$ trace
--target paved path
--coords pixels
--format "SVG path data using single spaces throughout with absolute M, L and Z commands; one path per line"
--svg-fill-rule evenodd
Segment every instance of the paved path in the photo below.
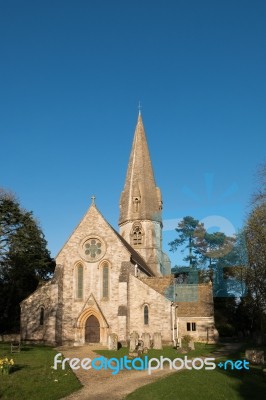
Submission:
M 120 400 L 126 397 L 130 393 L 142 386 L 153 382 L 160 378 L 177 371 L 168 369 L 153 371 L 150 376 L 146 371 L 134 371 L 123 370 L 116 375 L 112 375 L 112 371 L 108 370 L 101 370 L 99 371 L 92 369 L 87 370 L 80 369 L 75 371 L 78 378 L 83 386 L 80 390 L 61 400 Z M 100 349 L 99 345 L 96 347 L 89 346 L 75 347 L 57 348 L 58 351 L 63 353 L 64 357 L 75 358 L 73 357 L 84 358 L 88 358 L 92 359 L 98 357 L 98 354 L 94 353 L 93 349 Z M 238 343 L 229 343 L 211 355 L 216 358 L 227 355 L 236 350 L 242 345 Z

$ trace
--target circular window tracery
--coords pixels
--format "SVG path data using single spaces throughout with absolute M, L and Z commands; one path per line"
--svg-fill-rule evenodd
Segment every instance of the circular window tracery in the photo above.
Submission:
M 96 258 L 97 255 L 101 254 L 102 250 L 101 249 L 101 242 L 94 239 L 91 239 L 91 240 L 85 243 L 85 253 L 86 255 L 90 255 L 92 258 Z
M 99 238 L 97 237 L 91 237 L 83 240 L 80 247 L 80 254 L 84 260 L 91 262 L 95 262 L 102 258 L 104 256 L 106 249 L 105 243 Z

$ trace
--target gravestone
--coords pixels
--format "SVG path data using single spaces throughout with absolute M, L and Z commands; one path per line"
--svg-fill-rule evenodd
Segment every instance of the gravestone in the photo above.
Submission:
M 108 348 L 109 350 L 113 350 L 117 351 L 118 349 L 118 335 L 114 333 L 113 333 L 109 335 L 108 340 Z
M 190 341 L 188 345 L 188 348 L 191 350 L 195 350 L 195 348 L 194 341 Z
M 156 332 L 154 333 L 153 342 L 153 348 L 156 349 L 162 349 L 162 339 L 161 334 L 160 332 Z
M 245 358 L 252 364 L 258 365 L 260 364 L 264 364 L 264 351 L 260 351 L 253 349 L 251 350 L 246 350 L 245 354 Z
M 143 340 L 139 340 L 137 346 L 138 350 L 144 351 L 143 350 L 144 346 L 144 344 Z
M 142 336 L 142 338 L 144 345 L 143 347 L 149 349 L 151 348 L 151 344 L 150 335 L 149 333 L 143 333 Z
M 134 352 L 129 352 L 128 358 L 130 358 L 130 359 L 138 357 L 139 355 L 137 351 L 132 351 Z
M 183 348 L 180 347 L 176 349 L 177 353 L 180 354 L 187 354 L 187 350 Z
M 138 344 L 139 335 L 138 334 L 136 331 L 133 331 L 130 335 L 130 346 L 129 350 L 130 352 L 134 352 Z

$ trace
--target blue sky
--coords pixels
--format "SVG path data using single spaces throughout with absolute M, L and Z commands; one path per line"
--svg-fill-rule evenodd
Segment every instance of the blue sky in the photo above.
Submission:
M 266 52 L 266 2 L 241 0 L 130 1 L 107 0 L 15 1 L 1 2 L 0 11 L 0 135 L 1 139 L 0 186 L 15 192 L 24 207 L 34 212 L 43 229 L 54 257 L 88 208 L 92 195 L 96 194 L 96 204 L 108 221 L 117 229 L 120 195 L 123 185 L 137 117 L 139 99 L 142 104 L 142 113 L 157 183 L 163 193 L 164 207 L 165 233 L 164 247 L 174 236 L 173 229 L 178 219 L 188 215 L 205 220 L 212 229 L 239 229 L 246 218 L 251 195 L 255 188 L 255 176 L 258 165 L 265 160 Z

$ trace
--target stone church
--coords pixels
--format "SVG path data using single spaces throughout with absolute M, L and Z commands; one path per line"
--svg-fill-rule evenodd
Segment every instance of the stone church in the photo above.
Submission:
M 198 341 L 213 341 L 215 336 L 213 308 L 212 285 L 208 284 L 180 285 L 171 273 L 170 258 L 162 251 L 162 198 L 160 190 L 156 185 L 141 114 L 139 113 L 130 156 L 124 189 L 121 194 L 120 205 L 119 232 L 110 225 L 96 206 L 94 197 L 88 210 L 56 257 L 56 267 L 53 279 L 40 285 L 35 292 L 21 302 L 21 340 L 38 342 L 56 345 L 82 345 L 86 343 L 108 343 L 108 336 L 113 333 L 117 334 L 119 342 L 126 345 L 132 332 L 136 331 L 140 336 L 144 333 L 148 333 L 152 336 L 159 331 L 164 343 L 173 343 L 181 337 L 188 334 Z

